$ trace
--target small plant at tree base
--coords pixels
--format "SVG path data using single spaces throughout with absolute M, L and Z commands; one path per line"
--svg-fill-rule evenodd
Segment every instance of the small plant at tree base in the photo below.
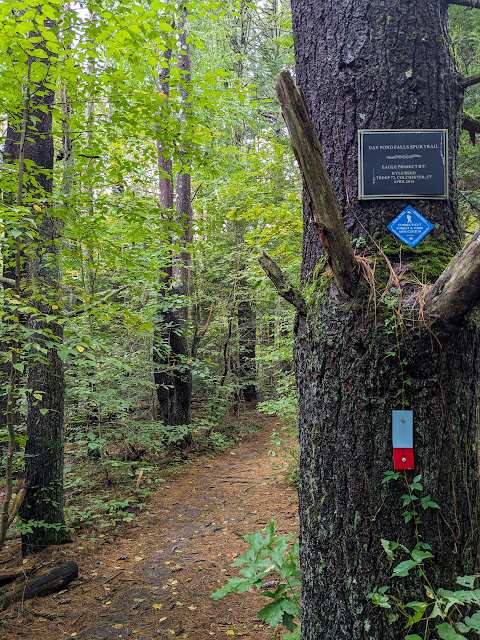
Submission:
M 422 582 L 426 596 L 425 601 L 413 601 L 404 603 L 388 592 L 389 586 L 376 587 L 368 596 L 376 606 L 388 609 L 396 608 L 406 619 L 406 629 L 410 631 L 414 624 L 424 623 L 421 635 L 415 633 L 406 635 L 404 640 L 428 640 L 433 626 L 441 640 L 469 640 L 464 634 L 474 633 L 480 636 L 480 588 L 475 588 L 475 582 L 480 578 L 480 574 L 457 577 L 457 583 L 464 588 L 455 591 L 439 588 L 435 590 L 426 574 L 424 562 L 433 557 L 430 545 L 421 541 L 419 530 L 421 524 L 420 509 L 439 508 L 438 504 L 432 501 L 430 496 L 420 497 L 414 491 L 422 491 L 421 476 L 417 475 L 410 484 L 404 475 L 407 493 L 402 496 L 404 510 L 403 515 L 406 523 L 412 521 L 415 527 L 416 545 L 412 551 L 402 544 L 382 539 L 381 543 L 390 561 L 394 560 L 397 553 L 402 552 L 409 557 L 396 565 L 393 569 L 392 577 L 406 577 L 412 572 L 417 572 Z M 383 483 L 398 479 L 400 472 L 386 472 Z M 462 616 L 461 608 L 468 607 L 468 615 Z M 472 613 L 472 607 L 476 607 L 476 611 Z
M 231 593 L 244 593 L 252 588 L 263 589 L 261 594 L 272 600 L 258 612 L 258 616 L 273 628 L 283 625 L 291 632 L 284 636 L 287 640 L 300 640 L 300 628 L 297 621 L 300 616 L 300 575 L 298 545 L 298 540 L 290 546 L 293 536 L 275 535 L 275 521 L 271 520 L 265 531 L 265 538 L 260 530 L 244 536 L 244 540 L 249 543 L 248 551 L 229 566 L 236 567 L 243 567 L 239 570 L 240 576 L 229 579 L 225 586 L 213 593 L 211 597 L 217 600 Z

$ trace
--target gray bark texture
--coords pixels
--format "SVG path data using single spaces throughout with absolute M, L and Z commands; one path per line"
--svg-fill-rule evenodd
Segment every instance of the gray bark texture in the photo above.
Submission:
M 161 419 L 168 425 L 184 425 L 190 423 L 190 413 L 192 386 L 192 376 L 189 362 L 189 350 L 186 334 L 188 318 L 188 306 L 177 308 L 171 307 L 159 312 L 154 347 L 155 381 Z M 190 166 L 187 157 L 187 148 L 183 148 L 181 153 L 183 165 L 175 180 L 175 192 L 173 186 L 172 161 L 165 155 L 165 151 L 159 141 L 158 146 L 158 163 L 160 171 L 160 183 L 161 206 L 172 211 L 175 206 L 175 217 L 180 229 L 178 244 L 180 249 L 177 253 L 172 245 L 170 252 L 171 261 L 160 280 L 165 289 L 162 295 L 163 308 L 167 307 L 169 295 L 188 296 L 191 259 L 189 247 L 192 241 L 192 219 Z M 181 8 L 178 67 L 183 75 L 180 84 L 180 93 L 182 97 L 181 121 L 187 139 L 188 116 L 191 109 L 190 83 L 191 79 L 191 59 L 186 26 L 187 18 L 187 11 Z M 159 81 L 163 92 L 169 96 L 169 67 L 161 70 Z M 171 51 L 167 50 L 164 56 L 170 65 Z M 182 444 L 186 446 L 191 443 L 189 435 Z
M 172 267 L 171 250 L 165 242 L 169 259 L 165 269 L 162 269 L 159 279 L 160 290 L 159 295 L 159 307 L 154 335 L 153 348 L 154 378 L 159 410 L 159 417 L 164 423 L 169 424 L 170 409 L 173 384 L 173 380 L 169 368 L 169 328 L 174 321 L 167 307 L 166 301 L 172 277 Z M 163 215 L 169 219 L 173 215 L 174 203 L 174 193 L 172 161 L 162 143 L 159 139 L 157 145 L 159 176 L 159 187 L 160 205 L 164 211 Z M 170 94 L 170 84 L 169 77 L 172 52 L 168 47 L 163 53 L 162 58 L 165 65 L 160 68 L 158 82 L 160 91 L 168 98 Z M 161 122 L 165 109 L 159 113 L 159 122 Z
M 395 0 L 292 0 L 297 80 L 322 147 L 326 167 L 350 239 L 362 238 L 363 256 L 376 261 L 377 295 L 369 300 L 371 291 L 364 281 L 350 300 L 344 298 L 323 266 L 321 241 L 310 222 L 312 215 L 306 198 L 302 276 L 308 313 L 297 315 L 295 357 L 298 388 L 301 455 L 300 505 L 303 594 L 302 640 L 397 640 L 409 633 L 424 634 L 420 625 L 407 632 L 404 619 L 392 611 L 372 607 L 367 595 L 376 586 L 388 585 L 403 602 L 425 598 L 425 592 L 415 579 L 391 578 L 392 567 L 381 547 L 380 538 L 401 542 L 411 549 L 415 544 L 412 525 L 404 523 L 401 495 L 405 493 L 405 481 L 420 473 L 425 490 L 441 507 L 421 512 L 423 540 L 431 545 L 435 558 L 425 565 L 435 587 L 452 588 L 456 576 L 479 572 L 479 467 L 478 463 L 480 354 L 479 313 L 475 309 L 447 327 L 435 321 L 429 330 L 420 324 L 415 285 L 403 273 L 434 283 L 462 243 L 455 191 L 455 163 L 461 117 L 462 91 L 449 51 L 446 3 L 433 0 L 402 2 Z M 448 128 L 450 145 L 450 199 L 446 201 L 357 201 L 357 129 Z M 391 411 L 404 408 L 413 409 L 416 470 L 403 473 L 397 481 L 381 485 L 383 472 L 392 470 Z M 407 204 L 413 204 L 436 228 L 413 250 L 401 245 L 385 227 Z
M 33 351 L 37 355 L 28 366 L 27 401 L 27 442 L 25 450 L 25 481 L 28 488 L 19 513 L 24 522 L 33 522 L 32 531 L 22 533 L 22 554 L 37 552 L 52 544 L 60 544 L 71 540 L 65 526 L 63 509 L 64 433 L 64 394 L 65 386 L 63 365 L 58 355 L 57 348 L 63 341 L 63 327 L 54 320 L 48 323 L 32 315 L 27 324 L 35 332 L 31 339 Z M 51 109 L 54 101 L 54 93 L 44 80 L 34 84 L 31 115 L 27 126 L 24 156 L 29 162 L 25 167 L 24 204 L 34 205 L 37 198 L 41 202 L 52 194 L 53 180 L 54 152 Z M 60 244 L 62 223 L 49 203 L 41 205 L 42 213 L 36 216 L 38 248 L 28 256 L 32 303 L 42 314 L 54 316 L 53 304 L 57 300 L 60 286 Z M 16 155 L 13 147 L 18 143 L 18 131 L 12 130 L 11 150 L 7 152 L 12 156 Z M 47 19 L 44 24 L 53 28 L 56 24 Z M 34 392 L 41 392 L 42 400 L 33 396 Z
M 292 5 L 297 82 L 301 89 L 322 146 L 325 161 L 347 230 L 353 236 L 365 236 L 365 228 L 379 240 L 388 234 L 385 227 L 410 201 L 357 202 L 357 129 L 444 128 L 449 129 L 450 159 L 454 159 L 457 150 L 462 96 L 457 81 L 458 75 L 449 54 L 449 40 L 446 25 L 446 6 L 437 0 L 424 0 L 415 3 L 375 0 L 356 2 L 346 0 L 318 2 L 314 0 L 293 0 Z M 456 213 L 455 170 L 450 175 L 451 199 L 444 202 L 424 201 L 421 213 L 440 229 L 444 243 L 456 251 L 459 247 L 459 219 Z M 303 276 L 308 277 L 318 260 L 321 250 L 321 241 L 310 224 L 311 214 L 307 210 L 304 249 Z
M 179 256 L 174 260 L 173 271 L 172 293 L 185 296 L 189 294 L 191 258 L 190 248 L 192 237 L 191 168 L 188 158 L 188 143 L 183 142 L 182 157 L 182 170 L 176 175 L 175 190 L 175 201 L 177 221 L 181 229 L 179 244 L 182 249 Z M 176 366 L 174 373 L 174 392 L 172 400 L 170 425 L 185 424 L 190 424 L 190 416 L 192 385 L 192 375 L 190 365 L 187 361 L 189 354 L 189 348 L 186 336 L 189 314 L 188 303 L 175 313 L 176 326 L 170 331 L 170 343 Z M 188 140 L 189 116 L 191 112 L 191 57 L 187 25 L 188 16 L 187 10 L 183 8 L 180 22 L 178 67 L 183 75 L 179 87 L 182 98 L 182 110 L 180 118 L 183 126 L 183 136 Z M 189 445 L 192 437 L 188 436 L 185 441 L 185 445 Z

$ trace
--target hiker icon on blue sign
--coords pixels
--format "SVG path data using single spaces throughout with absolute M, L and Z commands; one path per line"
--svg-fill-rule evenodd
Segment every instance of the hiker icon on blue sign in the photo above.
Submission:
M 410 205 L 409 205 L 386 227 L 403 242 L 412 247 L 417 244 L 433 229 L 433 225 Z

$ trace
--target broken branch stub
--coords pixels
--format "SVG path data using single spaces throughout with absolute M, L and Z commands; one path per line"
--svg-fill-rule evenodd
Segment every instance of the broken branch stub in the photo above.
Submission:
M 327 245 L 326 255 L 337 285 L 342 293 L 348 296 L 352 296 L 359 279 L 359 272 L 352 247 L 347 234 L 325 165 L 319 141 L 302 97 L 289 73 L 284 71 L 279 76 L 276 86 L 277 94 L 282 108 L 282 112 L 289 131 L 292 144 L 308 193 L 311 203 L 315 226 L 321 229 Z
M 259 262 L 266 274 L 272 282 L 281 296 L 292 305 L 295 306 L 300 314 L 306 315 L 307 310 L 305 301 L 301 293 L 295 285 L 291 282 L 287 276 L 267 253 L 265 251 L 258 259 Z
M 480 300 L 480 230 L 478 230 L 472 239 L 450 263 L 431 288 L 425 299 L 425 308 L 432 316 L 436 316 L 440 322 L 444 322 L 450 325 L 458 325 L 462 322 L 466 315 Z

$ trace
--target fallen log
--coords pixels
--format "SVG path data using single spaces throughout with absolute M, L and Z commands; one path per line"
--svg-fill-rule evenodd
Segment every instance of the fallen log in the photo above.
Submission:
M 76 562 L 71 561 L 59 565 L 49 572 L 30 582 L 25 581 L 18 585 L 12 593 L 7 594 L 2 598 L 0 598 L 0 610 L 2 611 L 12 604 L 21 600 L 26 600 L 38 597 L 43 597 L 62 590 L 71 582 L 78 577 L 78 566 Z

